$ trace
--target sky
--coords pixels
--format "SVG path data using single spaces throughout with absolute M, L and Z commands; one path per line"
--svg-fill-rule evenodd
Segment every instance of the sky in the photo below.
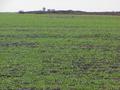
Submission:
M 20 10 L 27 11 L 36 10 L 40 10 L 44 7 L 46 7 L 48 9 L 64 10 L 75 10 L 90 11 L 120 11 L 120 0 L 0 0 L 0 12 L 15 12 Z

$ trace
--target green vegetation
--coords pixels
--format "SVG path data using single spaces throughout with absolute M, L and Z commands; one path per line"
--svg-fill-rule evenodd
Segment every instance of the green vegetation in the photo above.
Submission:
M 0 90 L 120 90 L 120 31 L 120 16 L 104 16 L 74 15 L 61 15 L 45 14 L 41 15 L 29 14 L 0 14 Z

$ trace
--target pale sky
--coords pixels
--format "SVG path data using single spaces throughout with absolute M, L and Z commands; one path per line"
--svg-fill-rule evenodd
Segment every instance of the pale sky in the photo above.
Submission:
M 43 8 L 41 7 L 46 7 L 48 9 L 54 9 L 59 10 L 57 9 L 66 10 L 75 10 L 90 11 L 120 11 L 120 0 L 0 0 L 0 12 L 8 12 L 8 11 L 12 12 L 22 10 L 26 11 L 31 10 L 39 10 Z

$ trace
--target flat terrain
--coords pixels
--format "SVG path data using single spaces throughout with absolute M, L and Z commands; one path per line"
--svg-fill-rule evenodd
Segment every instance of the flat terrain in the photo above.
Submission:
M 120 16 L 100 16 L 78 15 L 61 15 L 45 14 L 38 15 L 32 14 L 0 14 L 0 90 L 120 90 L 120 31 Z

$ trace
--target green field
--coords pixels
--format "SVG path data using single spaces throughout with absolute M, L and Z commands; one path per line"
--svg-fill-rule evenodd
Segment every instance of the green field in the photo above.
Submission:
M 120 16 L 106 16 L 72 15 L 65 15 L 43 14 L 39 15 L 31 14 L 0 14 L 0 90 L 120 90 Z

